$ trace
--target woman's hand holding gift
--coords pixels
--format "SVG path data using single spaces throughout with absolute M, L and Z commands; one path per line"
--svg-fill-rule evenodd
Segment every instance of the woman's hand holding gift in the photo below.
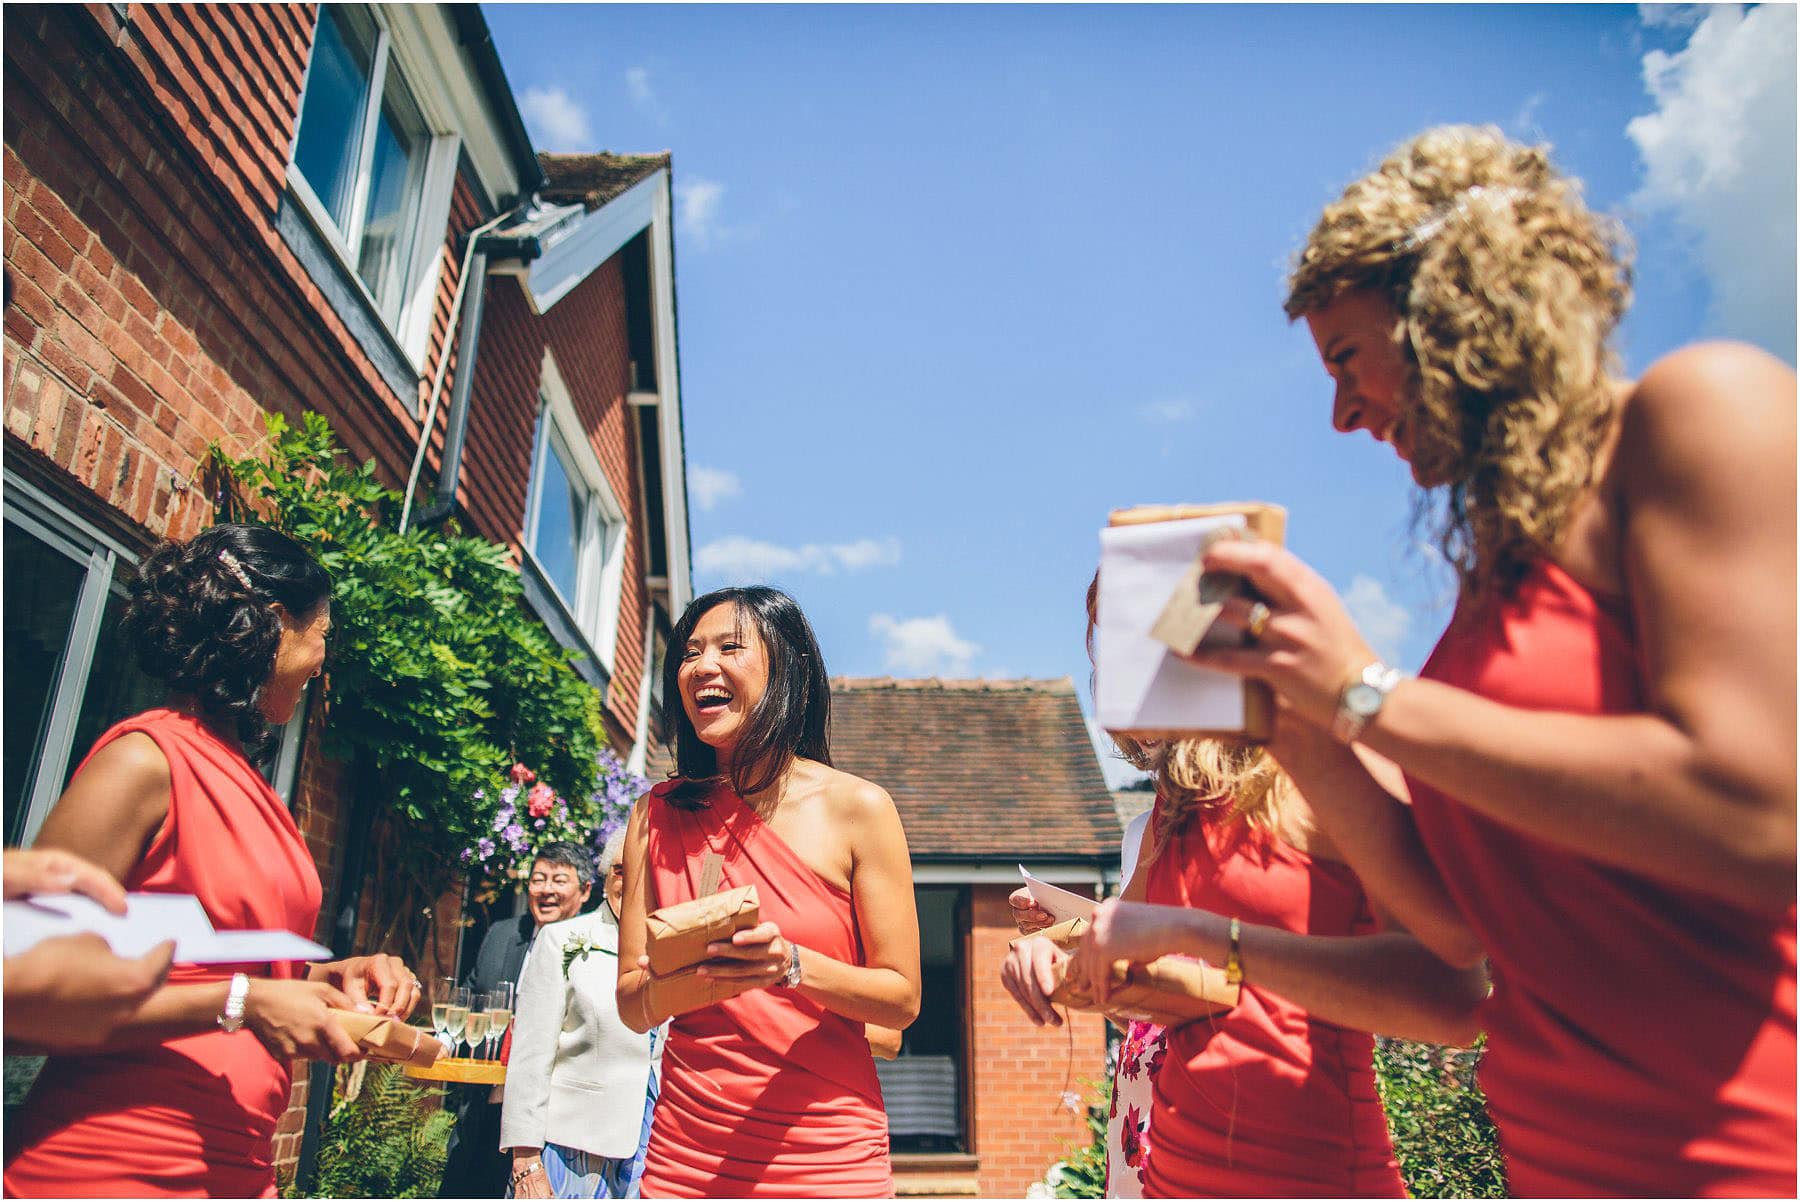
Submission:
M 792 953 L 790 944 L 781 936 L 778 924 L 766 920 L 756 926 L 737 931 L 729 942 L 715 942 L 708 945 L 707 952 L 709 959 L 698 968 L 698 975 L 733 985 L 738 993 L 779 983 L 785 977 Z
M 397 956 L 380 953 L 311 965 L 309 979 L 330 984 L 342 992 L 352 1003 L 347 1008 L 402 1018 L 409 1018 L 422 998 L 422 991 L 418 979 Z
M 1256 604 L 1266 605 L 1268 615 L 1250 646 L 1202 650 L 1192 657 L 1193 662 L 1209 668 L 1268 681 L 1288 704 L 1288 712 L 1314 725 L 1330 729 L 1344 685 L 1376 658 L 1331 586 L 1293 553 L 1271 543 L 1240 540 L 1219 540 L 1205 553 L 1205 570 L 1242 575 L 1265 601 L 1259 603 L 1236 599 L 1229 602 L 1239 623 L 1248 626 Z
M 1008 952 L 1001 966 L 1001 982 L 1034 1025 L 1061 1026 L 1063 1020 L 1049 999 L 1059 980 L 1058 966 L 1070 958 L 1047 938 L 1032 938 L 1019 941 Z
M 1028 888 L 1022 887 L 1010 893 L 1008 900 L 1017 929 L 1023 934 L 1033 934 L 1055 924 L 1054 916 L 1036 902 Z

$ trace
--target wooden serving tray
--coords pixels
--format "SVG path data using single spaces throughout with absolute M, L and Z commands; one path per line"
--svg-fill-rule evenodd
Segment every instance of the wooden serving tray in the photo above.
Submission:
M 472 1084 L 496 1085 L 504 1083 L 506 1076 L 506 1065 L 500 1061 L 446 1058 L 440 1058 L 429 1067 L 406 1066 L 404 1072 L 408 1077 L 420 1080 Z

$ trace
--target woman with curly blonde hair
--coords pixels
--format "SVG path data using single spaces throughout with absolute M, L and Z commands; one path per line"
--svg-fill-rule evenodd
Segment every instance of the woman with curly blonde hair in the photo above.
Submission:
M 1417 679 L 1380 663 L 1329 586 L 1292 554 L 1264 544 L 1220 544 L 1207 568 L 1244 574 L 1264 598 L 1247 614 L 1255 645 L 1205 654 L 1200 663 L 1269 681 L 1283 701 L 1274 749 L 1371 895 L 1451 965 L 1490 959 L 1497 986 L 1482 1016 L 1490 1039 L 1481 1079 L 1520 1195 L 1792 1195 L 1795 1179 L 1795 375 L 1749 346 L 1712 342 L 1672 352 L 1634 381 L 1618 378 L 1606 344 L 1630 297 L 1623 241 L 1538 148 L 1515 145 L 1493 130 L 1443 127 L 1413 138 L 1327 207 L 1297 260 L 1286 309 L 1307 322 L 1334 387 L 1333 425 L 1367 432 L 1407 461 L 1461 585 L 1455 616 Z M 1385 787 L 1367 767 L 1379 755 L 1404 770 L 1404 788 Z
M 1472 1042 L 1487 982 L 1481 965 L 1452 968 L 1405 931 L 1379 919 L 1355 874 L 1314 823 L 1306 801 L 1264 748 L 1206 738 L 1145 744 L 1117 739 L 1127 758 L 1151 774 L 1157 793 L 1155 808 L 1126 835 L 1128 878 L 1122 896 L 1096 911 L 1080 963 L 1145 962 L 1170 953 L 1201 957 L 1241 974 L 1240 1003 L 1228 1013 L 1170 1028 L 1132 1021 L 1117 1061 L 1108 1138 L 1108 1196 L 1404 1196 L 1375 1083 L 1371 1030 L 1457 1045 Z M 1035 1023 L 1060 1022 L 1048 999 L 1063 954 L 1042 938 L 1020 942 L 1002 966 L 1002 981 Z M 1023 930 L 1046 926 L 1050 916 L 1014 894 L 1015 917 Z M 1104 1001 L 1110 981 L 1092 973 L 1087 988 Z M 1132 852 L 1132 832 L 1142 838 L 1142 854 Z

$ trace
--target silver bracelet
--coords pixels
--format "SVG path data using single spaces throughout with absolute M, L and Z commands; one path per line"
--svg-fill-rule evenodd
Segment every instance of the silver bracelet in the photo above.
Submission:
M 533 1173 L 543 1170 L 541 1160 L 527 1165 L 521 1169 L 516 1169 L 510 1174 L 509 1184 L 515 1187 Z

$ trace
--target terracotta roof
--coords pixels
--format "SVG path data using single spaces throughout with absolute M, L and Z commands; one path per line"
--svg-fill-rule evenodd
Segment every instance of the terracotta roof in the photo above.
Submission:
M 1156 796 L 1152 789 L 1122 789 L 1111 792 L 1115 809 L 1122 827 L 1140 814 L 1151 809 L 1154 804 Z
M 607 153 L 575 154 L 539 154 L 538 159 L 549 182 L 540 194 L 545 201 L 558 204 L 583 203 L 589 211 L 599 208 L 659 169 L 669 168 L 672 162 L 672 153 L 665 151 L 657 154 L 640 155 Z
M 1070 680 L 975 680 L 840 678 L 833 680 L 832 749 L 836 766 L 884 786 L 897 802 L 915 860 L 1117 860 L 1121 827 Z

